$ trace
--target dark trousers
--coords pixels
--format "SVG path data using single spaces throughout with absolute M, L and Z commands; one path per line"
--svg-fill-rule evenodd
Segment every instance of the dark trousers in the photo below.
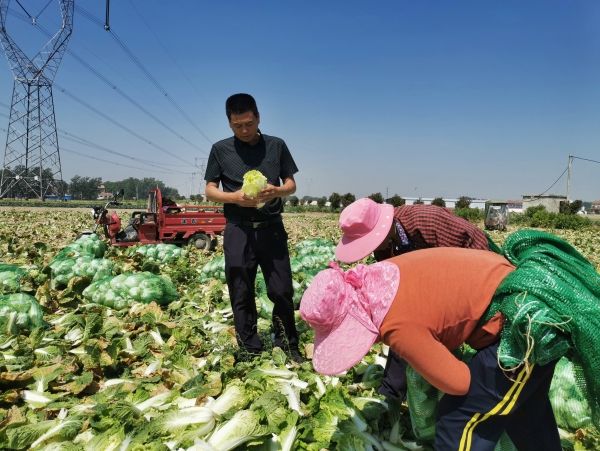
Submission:
M 406 370 L 407 362 L 396 355 L 390 348 L 388 355 L 382 382 L 378 391 L 380 394 L 390 398 L 398 399 L 399 401 L 403 401 L 406 396 L 407 388 Z
M 498 343 L 478 351 L 470 362 L 471 382 L 468 394 L 461 396 L 444 395 L 440 400 L 436 425 L 435 450 L 480 451 L 493 450 L 502 433 L 506 432 L 519 451 L 560 451 L 561 447 L 556 423 L 550 403 L 548 393 L 556 362 L 541 366 L 535 365 L 529 375 L 523 367 L 507 375 L 498 367 L 497 356 Z
M 273 344 L 285 350 L 298 349 L 298 335 L 295 324 L 294 315 L 292 278 L 286 232 L 281 221 L 259 229 L 248 228 L 239 224 L 227 223 L 224 233 L 225 272 L 233 313 L 238 345 L 250 352 L 262 352 L 262 344 L 257 332 L 257 311 L 255 299 L 255 282 L 258 266 L 261 268 L 266 284 L 268 297 L 274 304 L 272 321 L 275 338 Z

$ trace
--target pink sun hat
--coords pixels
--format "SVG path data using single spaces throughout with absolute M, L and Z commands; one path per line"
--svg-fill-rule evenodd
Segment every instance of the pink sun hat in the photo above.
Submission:
M 345 273 L 336 264 L 332 264 L 332 268 L 323 270 L 316 275 L 301 299 L 300 308 L 301 317 L 316 331 L 312 364 L 315 370 L 322 374 L 333 375 L 344 372 L 359 362 L 368 352 L 379 336 L 379 328 L 396 295 L 400 279 L 400 272 L 397 265 L 387 262 L 380 262 L 369 266 L 359 265 Z
M 361 198 L 347 206 L 340 214 L 339 223 L 343 235 L 336 248 L 335 255 L 338 260 L 347 263 L 355 262 L 365 257 L 375 250 L 386 238 L 393 223 L 394 207 L 390 204 L 379 204 L 368 198 Z

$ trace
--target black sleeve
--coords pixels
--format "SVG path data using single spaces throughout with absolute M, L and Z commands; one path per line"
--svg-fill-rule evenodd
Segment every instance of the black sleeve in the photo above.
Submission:
M 290 152 L 285 142 L 282 145 L 281 157 L 280 166 L 281 170 L 280 171 L 280 177 L 282 180 L 293 175 L 299 171 Z
M 213 145 L 210 152 L 205 173 L 204 180 L 207 182 L 216 182 L 220 181 L 222 173 L 222 169 L 220 164 L 217 158 L 217 151 L 214 145 Z

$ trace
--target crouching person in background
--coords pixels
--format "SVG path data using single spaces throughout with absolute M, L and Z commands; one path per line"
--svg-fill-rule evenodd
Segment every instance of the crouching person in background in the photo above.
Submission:
M 519 450 L 561 450 L 560 441 L 548 394 L 556 360 L 567 354 L 581 367 L 586 383 L 586 393 L 596 427 L 600 424 L 600 304 L 600 276 L 589 262 L 567 243 L 552 235 L 535 231 L 520 231 L 508 237 L 503 247 L 504 256 L 485 251 L 456 248 L 433 248 L 408 253 L 371 265 L 359 265 L 346 273 L 337 267 L 320 272 L 303 295 L 300 308 L 301 315 L 315 331 L 313 366 L 318 372 L 331 375 L 343 372 L 359 362 L 377 340 L 381 340 L 434 386 L 445 393 L 439 404 L 434 445 L 436 450 L 491 450 L 505 431 Z M 465 342 L 477 351 L 468 364 L 456 358 L 452 352 Z

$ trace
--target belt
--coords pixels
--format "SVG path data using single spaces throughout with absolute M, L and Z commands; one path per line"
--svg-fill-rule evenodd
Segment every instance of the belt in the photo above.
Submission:
M 231 218 L 227 219 L 227 222 L 241 226 L 245 228 L 249 228 L 254 230 L 266 228 L 274 224 L 282 223 L 282 219 L 280 215 L 276 217 L 260 221 L 255 221 L 245 220 L 238 218 Z

